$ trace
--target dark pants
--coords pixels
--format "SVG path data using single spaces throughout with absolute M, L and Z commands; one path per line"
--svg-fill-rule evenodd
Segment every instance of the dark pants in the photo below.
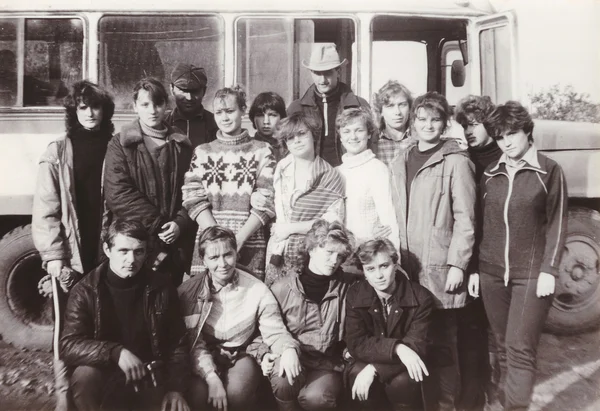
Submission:
M 435 309 L 431 315 L 431 323 L 428 334 L 430 342 L 426 363 L 430 374 L 424 381 L 423 386 L 427 409 L 444 411 L 449 410 L 454 410 L 460 387 L 460 377 L 458 351 L 458 328 L 457 319 L 460 309 Z
M 238 359 L 228 368 L 219 370 L 220 377 L 226 391 L 227 397 L 228 410 L 249 410 L 253 408 L 256 403 L 258 389 L 262 375 L 260 368 L 256 362 L 252 357 L 245 355 Z M 198 376 L 194 376 L 191 381 L 190 388 L 187 397 L 189 405 L 192 410 L 202 410 L 210 408 L 208 405 L 208 387 L 204 378 Z
M 71 378 L 71 389 L 74 402 L 78 411 L 119 410 L 160 410 L 165 391 L 161 387 L 155 388 L 141 388 L 139 392 L 135 392 L 133 386 L 125 384 L 125 376 L 121 370 L 115 367 L 107 368 L 99 368 L 87 366 L 78 366 L 73 372 Z
M 279 377 L 278 373 L 279 367 L 279 357 L 275 362 L 273 371 L 269 377 L 274 396 L 282 409 L 284 403 L 293 403 L 297 402 L 301 408 L 308 411 L 332 409 L 336 408 L 343 386 L 343 378 L 340 372 L 325 370 L 313 370 L 304 368 L 301 374 L 297 377 L 291 386 L 286 377 Z M 293 409 L 293 404 L 288 404 L 287 409 Z
M 391 406 L 392 410 L 416 410 L 422 408 L 421 401 L 421 384 L 410 379 L 408 372 L 404 371 L 383 384 L 376 376 L 370 388 L 368 397 L 366 401 L 361 401 L 355 400 L 361 409 L 368 410 L 387 410 Z M 367 364 L 359 361 L 356 361 L 348 366 L 346 370 L 348 377 L 348 386 L 346 390 L 350 393 L 355 380 L 357 376 Z M 403 366 L 399 365 L 399 368 Z
M 482 295 L 490 325 L 496 337 L 497 348 L 501 375 L 500 380 L 500 388 L 504 387 L 504 406 L 506 410 L 526 410 L 530 403 L 535 381 L 537 349 L 544 324 L 553 300 L 553 296 L 541 298 L 536 297 L 537 279 L 511 279 L 506 287 L 503 278 L 484 274 L 480 274 Z
M 491 376 L 490 357 L 489 353 L 490 349 L 489 339 L 491 332 L 490 332 L 482 299 L 478 298 L 457 311 L 457 344 L 460 379 L 460 388 L 458 397 L 455 402 L 457 410 L 474 411 L 483 411 L 485 404 L 486 394 Z

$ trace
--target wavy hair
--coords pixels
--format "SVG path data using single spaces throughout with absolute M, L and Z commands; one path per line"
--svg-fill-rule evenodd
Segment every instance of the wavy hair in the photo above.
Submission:
M 64 100 L 64 108 L 66 109 L 65 124 L 67 136 L 71 136 L 78 130 L 84 128 L 79 122 L 77 116 L 77 110 L 80 104 L 95 108 L 102 108 L 102 119 L 100 125 L 100 131 L 111 135 L 114 131 L 114 126 L 112 122 L 115 106 L 112 96 L 96 84 L 86 80 L 81 80 L 72 85 L 69 93 Z

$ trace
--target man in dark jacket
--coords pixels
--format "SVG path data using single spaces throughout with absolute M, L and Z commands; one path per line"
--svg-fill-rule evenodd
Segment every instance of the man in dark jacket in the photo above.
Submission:
M 356 250 L 366 279 L 352 286 L 348 292 L 346 303 L 345 339 L 352 362 L 346 369 L 346 374 L 351 391 L 353 400 L 358 400 L 364 409 L 378 409 L 382 406 L 381 402 L 389 402 L 394 410 L 398 409 L 405 410 L 420 408 L 421 396 L 420 382 L 429 374 L 424 361 L 431 314 L 434 307 L 434 299 L 429 291 L 417 283 L 409 281 L 406 275 L 398 266 L 398 255 L 392 243 L 386 239 L 378 239 L 365 242 Z
M 204 68 L 196 67 L 190 64 L 181 63 L 176 66 L 171 75 L 171 82 L 170 89 L 176 104 L 176 108 L 169 113 L 165 121 L 169 125 L 177 128 L 183 132 L 191 142 L 194 148 L 199 145 L 213 141 L 216 137 L 216 133 L 218 129 L 212 112 L 208 111 L 203 107 L 202 102 L 207 86 L 207 76 Z
M 71 387 L 74 402 L 79 411 L 106 409 L 162 409 L 182 411 L 189 409 L 181 393 L 185 391 L 189 373 L 189 351 L 186 344 L 185 327 L 180 311 L 176 289 L 170 284 L 169 277 L 144 267 L 149 234 L 140 222 L 133 220 L 115 220 L 106 232 L 103 248 L 108 260 L 92 271 L 72 289 L 66 308 L 64 329 L 60 344 L 61 356 L 67 365 L 72 368 Z
M 314 83 L 309 88 L 303 97 L 292 102 L 287 110 L 288 116 L 296 112 L 301 111 L 312 116 L 320 122 L 321 132 L 319 136 L 314 136 L 316 144 L 316 154 L 320 156 L 335 167 L 341 164 L 342 148 L 339 140 L 336 136 L 335 125 L 337 114 L 347 108 L 369 107 L 367 101 L 355 95 L 347 85 L 339 81 L 341 68 L 348 60 L 341 61 L 335 43 L 314 43 L 309 62 L 302 61 L 303 66 L 309 69 Z

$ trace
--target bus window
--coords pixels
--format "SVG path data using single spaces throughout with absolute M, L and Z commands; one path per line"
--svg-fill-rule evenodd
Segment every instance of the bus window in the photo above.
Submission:
M 82 78 L 83 42 L 83 25 L 80 19 L 73 18 L 33 19 L 16 18 L 12 19 L 0 19 L 0 106 L 18 107 L 27 106 L 58 106 L 62 104 L 62 98 L 67 95 L 69 86 Z
M 133 88 L 136 82 L 147 76 L 156 77 L 167 86 L 170 82 L 170 73 L 178 63 L 183 62 L 205 68 L 208 79 L 207 96 L 212 96 L 224 83 L 224 28 L 221 19 L 215 16 L 192 16 L 137 15 L 133 16 L 105 16 L 100 19 L 100 83 L 112 93 L 115 99 L 116 109 L 130 109 Z
M 371 90 L 376 91 L 386 82 L 391 79 L 396 80 L 408 87 L 415 96 L 431 91 L 445 92 L 446 88 L 442 81 L 442 73 L 444 69 L 444 62 L 440 60 L 443 45 L 449 42 L 466 39 L 466 20 L 428 17 L 393 15 L 378 15 L 373 18 L 371 25 L 372 39 Z
M 456 60 L 462 60 L 463 57 L 459 47 L 459 42 L 456 40 L 444 42 L 442 50 L 442 83 L 445 88 L 445 95 L 450 105 L 455 106 L 460 99 L 470 94 L 470 77 L 469 64 L 465 65 L 465 81 L 464 85 L 460 87 L 456 87 L 452 84 L 451 75 L 451 65 Z
M 348 18 L 330 19 L 307 19 L 245 17 L 239 19 L 236 24 L 237 36 L 237 66 L 236 81 L 246 87 L 250 103 L 262 91 L 272 91 L 281 95 L 288 104 L 293 100 L 301 96 L 312 83 L 309 71 L 301 65 L 300 61 L 309 59 L 312 43 L 331 42 L 336 44 L 341 58 L 352 62 L 352 49 L 355 38 L 354 22 Z M 354 64 L 346 64 L 341 71 L 341 80 L 350 86 Z
M 481 91 L 482 95 L 488 95 L 495 103 L 499 104 L 511 99 L 512 91 L 512 65 L 510 49 L 510 34 L 509 27 L 506 25 L 483 30 L 480 33 L 481 74 Z
M 425 93 L 427 89 L 427 52 L 425 43 L 411 41 L 374 41 L 372 51 L 372 90 L 377 91 L 389 80 L 396 80 L 404 85 L 416 96 Z

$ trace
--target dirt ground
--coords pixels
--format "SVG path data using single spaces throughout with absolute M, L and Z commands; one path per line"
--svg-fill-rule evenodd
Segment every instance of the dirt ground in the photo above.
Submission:
M 600 410 L 600 331 L 575 336 L 561 337 L 548 334 L 543 334 L 538 357 L 538 378 L 530 411 L 593 411 Z M 52 372 L 52 359 L 50 353 L 20 350 L 0 341 L 0 410 L 6 411 L 17 410 L 52 410 L 54 406 Z M 485 411 L 501 411 L 491 406 Z

